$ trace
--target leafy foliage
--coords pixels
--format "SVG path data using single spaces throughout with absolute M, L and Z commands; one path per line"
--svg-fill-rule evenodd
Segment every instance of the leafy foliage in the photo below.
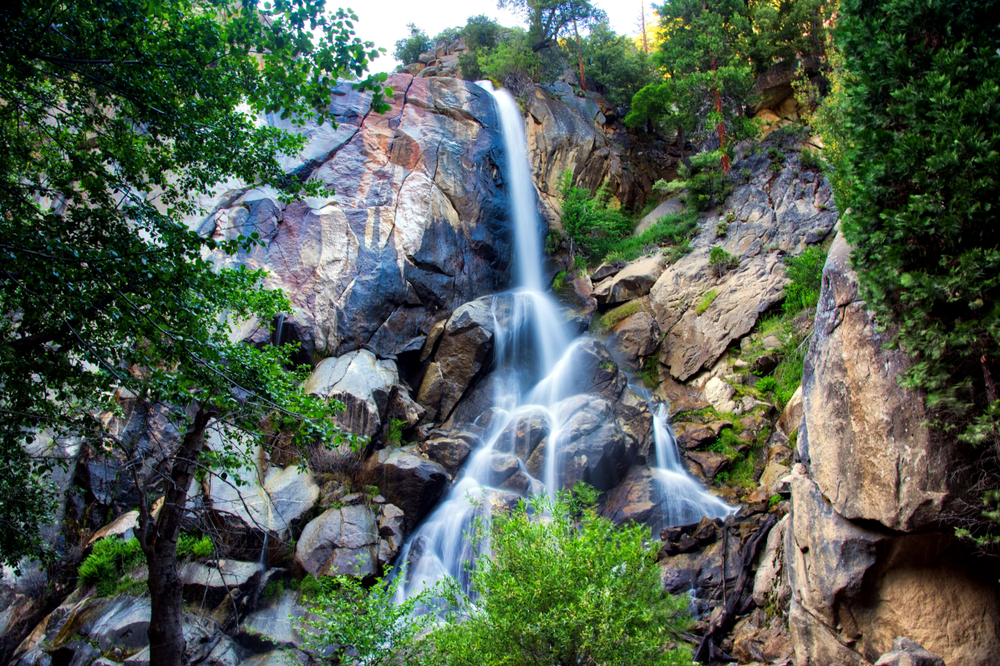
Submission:
M 116 536 L 101 539 L 94 543 L 92 552 L 78 567 L 78 584 L 82 589 L 95 585 L 98 596 L 111 596 L 117 589 L 119 580 L 124 574 L 144 564 L 146 559 L 136 538 L 125 541 Z
M 821 55 L 825 53 L 828 30 L 837 3 L 826 0 L 754 0 L 748 4 L 748 18 L 752 28 L 743 37 L 743 48 L 751 59 L 756 73 L 761 73 L 773 64 L 779 62 L 792 63 L 796 56 Z
M 609 245 L 605 257 L 606 261 L 619 260 L 630 261 L 640 256 L 651 248 L 669 246 L 667 253 L 672 262 L 691 251 L 690 240 L 697 234 L 697 214 L 689 211 L 683 213 L 666 215 L 658 219 L 656 223 L 637 236 L 629 235 Z
M 1000 33 L 995 17 L 997 2 L 981 0 L 956 5 L 938 0 L 896 0 L 874 3 L 842 2 L 837 38 L 843 57 L 839 83 L 831 108 L 835 114 L 824 127 L 836 126 L 830 151 L 838 209 L 851 212 L 843 217 L 843 233 L 853 247 L 852 263 L 858 271 L 862 294 L 884 320 L 896 324 L 899 344 L 917 359 L 902 381 L 906 386 L 926 391 L 926 403 L 939 415 L 939 426 L 966 436 L 970 441 L 1000 444 L 990 407 L 998 403 L 994 377 L 1000 370 L 1000 236 L 995 203 L 1000 195 L 1000 56 L 996 49 Z
M 453 666 L 477 666 L 550 664 L 667 665 L 691 664 L 690 652 L 680 647 L 665 649 L 686 626 L 685 601 L 664 593 L 655 561 L 655 545 L 647 545 L 650 534 L 641 525 L 617 528 L 590 508 L 596 496 L 592 489 L 574 498 L 563 492 L 556 502 L 539 497 L 507 514 L 495 515 L 489 532 L 490 553 L 481 555 L 470 575 L 474 598 L 458 597 L 459 606 L 451 621 L 432 634 L 433 655 L 429 663 Z
M 572 173 L 568 170 L 564 173 L 560 186 L 560 194 L 562 198 L 562 222 L 568 236 L 573 239 L 579 248 L 592 257 L 603 256 L 615 242 L 625 238 L 632 230 L 635 224 L 618 207 L 610 204 L 610 195 L 603 185 L 593 195 L 589 189 L 573 187 L 572 182 Z
M 695 311 L 698 316 L 702 315 L 712 304 L 718 295 L 716 290 L 712 289 L 704 294 L 696 306 Z
M 682 164 L 678 170 L 678 179 L 667 183 L 668 191 L 684 191 L 685 206 L 694 211 L 705 211 L 713 205 L 721 203 L 731 192 L 733 187 L 729 179 L 724 173 L 722 167 L 723 152 L 716 150 L 697 154 L 691 157 L 690 164 Z
M 588 89 L 592 89 L 602 94 L 614 107 L 628 107 L 637 92 L 654 80 L 654 71 L 651 63 L 645 53 L 638 48 L 633 40 L 623 35 L 617 35 L 605 21 L 591 26 L 588 36 L 582 40 L 583 57 L 586 67 L 586 78 Z
M 419 28 L 413 23 L 408 23 L 407 27 L 410 31 L 410 36 L 396 41 L 393 53 L 393 57 L 403 65 L 406 65 L 417 62 L 420 55 L 430 49 L 434 45 L 432 41 L 423 30 Z
M 826 253 L 823 249 L 814 246 L 808 248 L 801 254 L 795 257 L 785 258 L 786 275 L 791 281 L 785 288 L 784 293 L 785 299 L 782 306 L 785 314 L 795 314 L 803 310 L 813 308 L 817 306 L 822 279 L 822 272 L 826 257 Z
M 540 80 L 543 70 L 543 63 L 539 55 L 530 48 L 525 31 L 518 29 L 508 31 L 494 49 L 480 49 L 477 53 L 477 64 L 482 75 L 517 93 L 521 91 L 531 82 Z
M 240 8 L 217 0 L 83 0 L 69 4 L 20 3 L 0 21 L 0 133 L 5 147 L 0 156 L 0 376 L 0 525 L 0 561 L 14 565 L 21 555 L 46 552 L 37 528 L 50 506 L 44 475 L 57 463 L 45 438 L 85 435 L 97 443 L 138 455 L 131 443 L 117 439 L 97 416 L 116 412 L 115 392 L 125 392 L 149 403 L 211 405 L 209 412 L 241 432 L 259 432 L 262 415 L 273 412 L 300 437 L 333 438 L 332 408 L 299 393 L 298 377 L 280 370 L 292 351 L 289 347 L 259 349 L 229 341 L 231 325 L 254 318 L 266 322 L 291 306 L 281 293 L 260 288 L 264 273 L 241 266 L 216 270 L 207 257 L 235 256 L 261 242 L 255 233 L 224 242 L 202 237 L 185 226 L 186 220 L 204 213 L 193 200 L 232 180 L 273 187 L 285 197 L 325 192 L 319 182 L 303 183 L 281 171 L 281 158 L 302 148 L 304 137 L 256 121 L 254 114 L 273 113 L 294 123 L 326 122 L 338 76 L 356 79 L 355 88 L 372 91 L 375 108 L 386 109 L 378 75 L 359 80 L 376 50 L 352 36 L 354 16 L 341 10 L 324 15 L 321 5 L 306 0 L 246 1 Z M 211 463 L 234 463 L 238 446 L 212 451 Z
M 710 249 L 709 256 L 709 266 L 715 269 L 721 277 L 722 272 L 731 268 L 738 266 L 739 262 L 739 257 L 728 252 L 723 248 L 719 246 L 714 246 Z
M 606 20 L 604 12 L 591 4 L 589 0 L 499 0 L 497 6 L 501 9 L 507 9 L 522 16 L 529 26 L 527 36 L 527 46 L 531 51 L 536 52 L 548 47 L 559 37 L 574 31 L 574 24 L 579 27 Z
M 200 559 L 206 558 L 215 554 L 215 549 L 214 545 L 209 537 L 204 535 L 200 536 L 183 532 L 178 538 L 176 551 L 178 559 L 189 557 Z
M 378 666 L 401 663 L 413 663 L 418 649 L 417 636 L 431 625 L 435 618 L 430 614 L 417 615 L 417 611 L 431 599 L 435 591 L 432 587 L 412 596 L 397 604 L 394 597 L 405 578 L 405 571 L 393 577 L 379 577 L 367 590 L 359 578 L 347 576 L 323 577 L 317 580 L 320 590 L 307 593 L 303 588 L 304 601 L 311 612 L 298 623 L 306 647 L 326 655 L 341 657 L 343 663 L 352 658 L 360 666 Z

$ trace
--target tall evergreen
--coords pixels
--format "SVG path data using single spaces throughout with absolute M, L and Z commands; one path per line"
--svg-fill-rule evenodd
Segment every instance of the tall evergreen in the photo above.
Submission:
M 895 324 L 900 345 L 917 360 L 902 382 L 923 392 L 940 428 L 973 444 L 989 444 L 987 459 L 1000 455 L 997 425 L 1000 407 L 996 385 L 1000 371 L 1000 231 L 997 216 L 1000 185 L 1000 1 L 970 0 L 960 3 L 937 0 L 843 0 L 836 34 L 843 65 L 825 119 L 838 208 L 843 212 L 844 237 L 854 246 L 852 261 L 859 274 L 863 296 L 885 322 Z

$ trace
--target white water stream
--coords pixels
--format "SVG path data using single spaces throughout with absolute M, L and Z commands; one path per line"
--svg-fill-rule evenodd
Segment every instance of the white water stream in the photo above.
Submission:
M 499 114 L 506 157 L 506 176 L 515 247 L 516 289 L 494 297 L 494 388 L 492 418 L 481 445 L 473 452 L 446 498 L 405 543 L 398 562 L 407 564 L 407 582 L 398 589 L 402 597 L 450 576 L 467 586 L 466 564 L 472 561 L 476 550 L 468 534 L 476 517 L 488 522 L 494 505 L 508 502 L 513 492 L 493 487 L 494 463 L 503 456 L 517 455 L 519 471 L 530 480 L 522 495 L 554 494 L 560 487 L 559 450 L 562 426 L 569 416 L 559 403 L 577 392 L 566 380 L 568 365 L 573 362 L 573 349 L 583 338 L 574 341 L 557 302 L 544 290 L 540 222 L 526 151 L 523 117 L 513 97 L 506 90 L 494 90 L 488 82 L 479 82 L 495 99 Z M 655 472 L 665 524 L 680 525 L 696 522 L 703 516 L 720 517 L 732 510 L 720 500 L 709 494 L 682 469 L 675 441 L 668 427 L 666 406 L 660 405 L 654 420 L 657 466 Z M 525 465 L 527 456 L 521 441 L 511 441 L 507 427 L 528 415 L 543 420 L 548 429 L 541 478 L 531 477 Z

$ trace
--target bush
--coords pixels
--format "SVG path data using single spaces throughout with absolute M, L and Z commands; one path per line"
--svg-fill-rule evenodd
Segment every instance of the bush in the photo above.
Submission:
M 125 541 L 116 536 L 102 539 L 96 542 L 91 553 L 81 564 L 78 569 L 78 584 L 81 589 L 96 585 L 97 596 L 112 596 L 116 591 L 120 580 L 124 574 L 145 564 L 145 557 L 136 538 Z
M 567 169 L 560 184 L 560 193 L 562 200 L 562 222 L 567 234 L 585 254 L 593 258 L 603 257 L 633 230 L 634 222 L 617 207 L 610 204 L 610 196 L 603 184 L 593 195 L 588 189 L 572 187 L 572 173 Z
M 926 405 L 935 412 L 936 425 L 975 444 L 1000 445 L 995 406 L 1000 406 L 995 385 L 1000 369 L 1000 243 L 997 202 L 1000 198 L 1000 55 L 996 50 L 1000 37 L 995 0 L 970 0 L 957 5 L 943 0 L 888 0 L 875 4 L 852 0 L 841 3 L 837 35 L 844 66 L 835 82 L 833 103 L 823 121 L 825 156 L 834 166 L 832 181 L 839 211 L 852 211 L 843 217 L 843 236 L 853 247 L 851 260 L 858 273 L 861 295 L 883 322 L 897 325 L 898 343 L 917 359 L 902 379 L 905 386 L 926 392 Z M 995 464 L 989 474 L 997 482 Z
M 397 41 L 392 56 L 404 66 L 410 64 L 417 62 L 420 55 L 430 49 L 432 45 L 430 38 L 413 23 L 406 24 L 411 33 L 409 37 Z
M 815 308 L 818 302 L 822 279 L 822 272 L 826 257 L 826 252 L 818 247 L 810 247 L 797 257 L 785 258 L 786 276 L 792 281 L 785 287 L 783 309 L 786 314 L 795 314 L 806 309 Z
M 544 70 L 541 58 L 528 46 L 524 31 L 512 30 L 492 49 L 482 48 L 477 51 L 477 62 L 482 75 L 497 82 L 515 95 L 519 94 L 534 82 L 539 80 Z
M 181 533 L 178 539 L 177 546 L 177 558 L 192 557 L 200 559 L 209 557 L 213 555 L 215 551 L 214 545 L 209 537 L 193 535 L 188 533 Z
M 703 295 L 696 307 L 696 314 L 699 316 L 703 314 L 710 306 L 717 296 L 717 291 L 713 289 Z
M 717 271 L 720 277 L 725 270 L 738 266 L 739 262 L 739 258 L 729 253 L 721 247 L 716 246 L 711 248 L 709 255 L 709 266 Z
M 476 536 L 483 537 L 488 528 L 492 552 L 481 556 L 470 575 L 475 601 L 457 594 L 458 610 L 449 617 L 453 620 L 432 634 L 433 664 L 444 666 L 498 666 L 502 664 L 642 664 L 646 666 L 691 664 L 691 657 L 687 649 L 673 646 L 687 623 L 686 599 L 673 597 L 663 591 L 656 562 L 657 543 L 651 540 L 648 528 L 635 525 L 617 528 L 587 505 L 597 495 L 590 489 L 576 500 L 561 492 L 557 502 L 539 497 L 509 513 L 494 515 L 492 529 L 480 524 Z
M 759 379 L 756 383 L 755 388 L 762 394 L 766 394 L 774 392 L 777 387 L 777 380 L 772 376 L 767 376 Z
M 673 191 L 686 190 L 685 203 L 689 209 L 701 212 L 722 201 L 732 192 L 732 185 L 722 171 L 722 152 L 718 150 L 694 155 L 690 158 L 690 166 L 682 164 L 678 171 L 679 179 L 668 183 L 668 189 Z
M 378 577 L 372 586 L 366 589 L 358 578 L 347 576 L 312 578 L 311 591 L 303 590 L 303 597 L 310 614 L 296 623 L 306 647 L 328 656 L 336 656 L 342 664 L 354 662 L 367 666 L 377 666 L 401 663 L 413 663 L 418 647 L 417 636 L 434 622 L 435 616 L 431 614 L 417 615 L 417 611 L 429 601 L 434 590 L 430 588 L 399 603 L 395 601 L 396 594 L 405 577 L 405 570 L 394 577 Z

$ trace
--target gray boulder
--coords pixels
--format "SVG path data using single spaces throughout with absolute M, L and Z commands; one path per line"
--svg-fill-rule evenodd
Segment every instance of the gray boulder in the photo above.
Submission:
M 892 651 L 881 656 L 874 666 L 945 666 L 944 660 L 940 657 L 929 652 L 913 640 L 903 637 L 897 637 L 893 642 Z
M 439 464 L 418 455 L 415 450 L 407 448 L 380 451 L 374 467 L 377 484 L 391 503 L 402 509 L 405 515 L 404 526 L 408 535 L 419 522 L 436 504 L 442 495 L 449 478 L 445 469 Z
M 602 306 L 620 303 L 642 297 L 649 293 L 652 287 L 663 272 L 665 260 L 659 253 L 630 263 L 612 277 L 607 278 L 603 281 L 595 285 L 593 295 Z
M 368 437 L 375 435 L 379 430 L 385 417 L 394 388 L 400 382 L 394 361 L 379 360 L 370 350 L 363 349 L 335 358 L 325 359 L 317 365 L 303 387 L 305 392 L 326 399 L 336 399 L 344 403 L 346 409 L 336 417 L 337 422 L 348 432 Z
M 326 575 L 348 575 L 365 576 L 373 574 L 376 569 L 379 535 L 375 516 L 370 508 L 364 505 L 350 505 L 342 507 L 329 509 L 306 525 L 296 545 L 295 555 L 297 564 L 303 571 L 317 576 Z

